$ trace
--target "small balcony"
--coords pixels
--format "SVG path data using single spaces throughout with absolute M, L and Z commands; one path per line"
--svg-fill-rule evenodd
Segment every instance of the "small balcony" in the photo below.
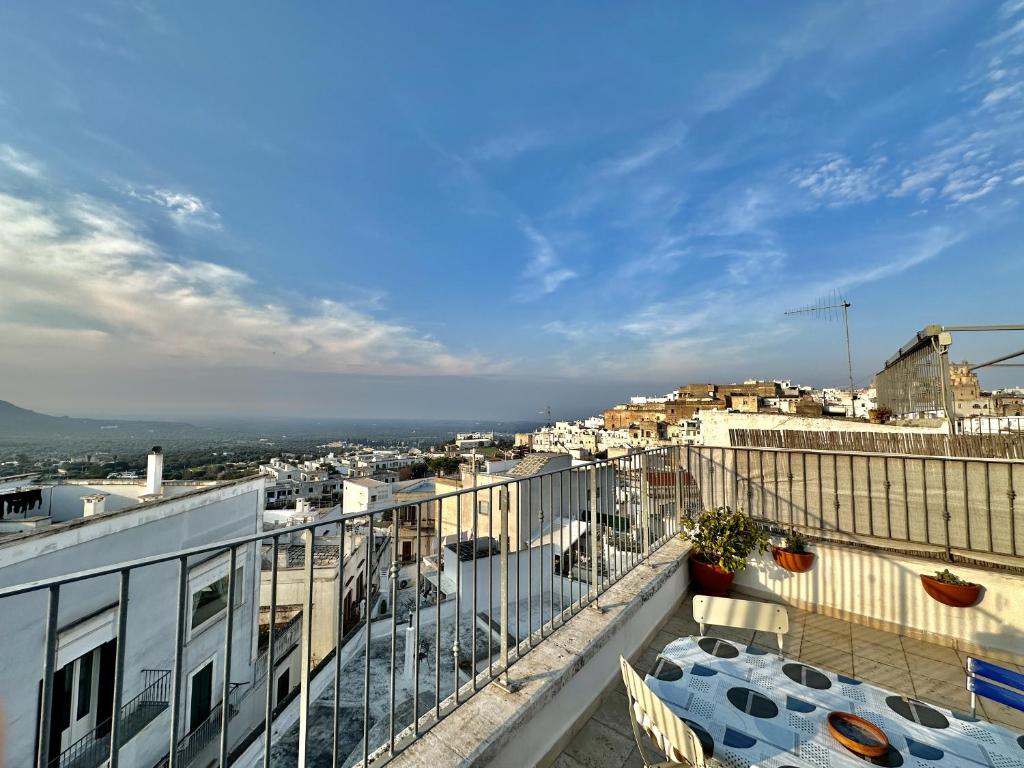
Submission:
M 121 708 L 119 740 L 122 745 L 126 744 L 169 707 L 171 670 L 143 670 L 144 689 Z M 96 768 L 105 763 L 110 753 L 111 723 L 109 719 L 94 728 L 91 732 L 70 746 L 49 762 L 50 768 Z

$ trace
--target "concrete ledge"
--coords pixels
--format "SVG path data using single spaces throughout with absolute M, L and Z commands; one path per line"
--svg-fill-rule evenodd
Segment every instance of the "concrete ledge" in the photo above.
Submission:
M 388 764 L 401 767 L 484 766 L 515 768 L 542 763 L 599 704 L 601 693 L 619 676 L 618 655 L 629 658 L 641 649 L 687 591 L 689 575 L 685 566 L 690 544 L 674 538 L 599 597 L 603 613 L 586 608 L 550 634 L 510 668 L 510 680 L 520 688 L 511 693 L 493 684 L 481 690 Z

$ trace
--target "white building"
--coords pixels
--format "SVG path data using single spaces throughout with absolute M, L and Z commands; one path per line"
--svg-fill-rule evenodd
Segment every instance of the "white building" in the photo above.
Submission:
M 149 483 L 90 481 L 88 485 L 59 484 L 32 488 L 33 514 L 7 520 L 0 542 L 0 588 L 40 580 L 258 533 L 264 506 L 262 478 L 251 478 L 171 493 L 150 464 Z M 56 657 L 49 751 L 51 760 L 58 760 L 63 751 L 109 740 L 120 581 L 113 575 L 66 584 L 60 589 Z M 121 750 L 121 765 L 153 766 L 168 752 L 170 671 L 174 654 L 178 574 L 177 560 L 131 571 L 124 643 L 123 702 L 126 708 L 142 693 L 148 704 L 143 718 L 122 708 L 122 733 L 128 737 Z M 188 559 L 185 629 L 182 663 L 181 736 L 200 728 L 218 709 L 222 689 L 229 554 L 213 553 Z M 43 670 L 47 600 L 45 590 L 0 600 L 0 678 L 3 682 L 7 766 L 33 765 L 39 727 L 37 702 Z M 241 697 L 256 687 L 259 556 L 254 545 L 237 548 L 230 680 Z M 236 722 L 235 732 L 239 738 L 255 724 Z
M 455 443 L 460 451 L 492 445 L 494 444 L 494 432 L 461 432 L 457 433 Z
M 370 512 L 383 508 L 392 504 L 392 484 L 366 477 L 345 479 L 344 485 L 342 509 L 345 514 L 356 512 Z

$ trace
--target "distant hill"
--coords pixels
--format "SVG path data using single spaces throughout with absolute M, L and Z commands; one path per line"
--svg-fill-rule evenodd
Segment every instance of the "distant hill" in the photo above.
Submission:
M 184 423 L 159 421 L 103 420 L 47 415 L 17 406 L 9 402 L 0 400 L 0 436 L 4 439 L 50 439 L 64 437 L 81 437 L 85 436 L 108 437 L 136 436 L 141 437 L 145 434 L 171 435 L 196 429 L 192 425 Z

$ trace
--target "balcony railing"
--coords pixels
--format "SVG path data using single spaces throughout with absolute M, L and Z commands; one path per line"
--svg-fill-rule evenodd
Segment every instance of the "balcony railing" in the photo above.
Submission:
M 1024 500 L 1017 499 L 1024 486 L 1024 461 L 1019 460 L 764 448 L 724 448 L 691 446 L 684 449 L 683 465 L 691 481 L 684 486 L 685 506 L 689 510 L 730 505 L 775 526 L 800 528 L 824 537 L 874 539 L 888 546 L 906 546 L 925 555 L 930 549 L 950 560 L 960 557 L 990 562 L 993 555 L 1014 558 L 1024 557 Z
M 1018 559 L 1024 551 L 1024 516 L 1014 490 L 1024 487 L 1024 462 L 759 448 L 716 448 L 672 446 L 479 486 L 372 511 L 339 516 L 337 602 L 336 625 L 329 628 L 335 647 L 314 667 L 313 557 L 304 558 L 304 600 L 298 629 L 276 627 L 279 548 L 301 534 L 308 552 L 321 545 L 314 522 L 0 590 L 0 599 L 33 592 L 46 595 L 38 765 L 47 765 L 59 598 L 64 585 L 111 575 L 120 577 L 117 632 L 119 646 L 126 641 L 128 583 L 134 572 L 168 562 L 178 565 L 177 628 L 170 685 L 169 767 L 185 766 L 200 753 L 225 766 L 239 743 L 250 745 L 243 754 L 267 767 L 303 764 L 365 765 L 388 760 L 492 680 L 511 688 L 509 668 L 577 612 L 601 602 L 601 594 L 680 531 L 680 517 L 707 508 L 729 504 L 772 526 L 803 528 L 834 540 L 929 551 L 941 557 L 1004 555 Z M 224 552 L 229 556 L 224 652 L 220 658 L 221 699 L 232 705 L 216 709 L 201 727 L 182 737 L 179 717 L 185 692 L 182 659 L 190 563 Z M 260 657 L 244 694 L 229 682 L 233 654 L 248 654 L 251 633 L 233 635 L 235 565 L 239 552 L 266 541 L 270 548 L 270 631 L 266 655 Z M 284 706 L 277 706 L 275 686 L 262 670 L 273 669 L 292 632 L 299 633 L 301 668 L 298 695 Z M 367 536 L 374 544 L 359 566 L 366 602 L 354 627 L 343 609 L 356 581 L 352 571 Z M 409 530 L 394 509 L 414 507 L 415 562 L 402 568 L 400 543 Z M 378 587 L 389 608 L 388 616 L 371 620 Z M 119 648 L 115 680 L 123 679 L 124 658 Z M 426 541 L 432 553 L 429 566 L 424 560 Z
M 369 512 L 340 515 L 337 584 L 346 585 L 347 537 L 374 541 L 360 568 L 365 600 L 362 616 L 371 615 L 378 590 L 387 601 L 390 615 L 355 628 L 346 626 L 346 611 L 341 609 L 347 590 L 339 590 L 335 638 L 344 638 L 317 670 L 312 668 L 312 632 L 302 632 L 301 653 L 303 660 L 298 707 L 307 733 L 326 726 L 331 747 L 342 765 L 391 754 L 489 681 L 507 676 L 508 668 L 575 612 L 598 600 L 601 592 L 643 561 L 647 554 L 677 532 L 677 505 L 655 507 L 642 490 L 646 469 L 678 469 L 681 454 L 675 449 L 662 449 L 457 491 Z M 0 600 L 28 593 L 47 594 L 46 641 L 41 655 L 42 687 L 37 762 L 46 766 L 56 655 L 57 616 L 62 586 L 116 574 L 120 581 L 115 681 L 123 680 L 129 582 L 136 572 L 165 563 L 177 563 L 179 577 L 170 700 L 169 766 L 181 766 L 219 737 L 219 763 L 225 765 L 239 735 L 261 724 L 232 722 L 232 706 L 220 708 L 201 728 L 182 737 L 180 718 L 186 691 L 182 663 L 188 600 L 189 565 L 224 552 L 229 556 L 224 652 L 220 658 L 221 700 L 232 702 L 231 655 L 245 654 L 251 633 L 233 632 L 236 563 L 240 552 L 264 541 L 271 543 L 270 634 L 265 668 L 273 669 L 279 645 L 274 619 L 277 605 L 277 548 L 301 534 L 312 549 L 319 521 L 0 590 Z M 261 747 L 268 765 L 279 751 L 307 753 L 307 744 L 295 744 L 294 730 L 281 733 L 274 726 L 275 685 L 258 685 L 266 700 Z M 330 723 L 311 722 L 324 707 L 311 711 L 312 682 L 333 673 L 335 713 Z M 415 557 L 401 577 L 401 517 L 393 510 L 414 507 Z M 306 586 L 301 622 L 312 621 L 313 558 L 304 559 Z M 440 570 L 428 574 L 422 561 L 427 536 L 432 550 L 441 553 Z M 603 521 L 620 518 L 631 523 L 608 537 Z M 116 766 L 118 750 L 110 748 L 111 766 Z
M 171 670 L 143 670 L 144 689 L 121 708 L 121 722 L 119 740 L 122 746 L 129 741 L 169 706 Z M 111 719 L 108 719 L 63 751 L 49 763 L 52 768 L 96 768 L 109 758 L 110 750 Z
M 301 614 L 296 614 L 273 640 L 275 645 L 274 652 L 275 658 L 280 659 L 298 643 L 301 636 Z M 262 680 L 267 673 L 267 664 L 270 654 L 269 644 L 257 657 L 255 665 L 257 680 Z
M 222 725 L 222 702 L 218 702 L 213 708 L 207 718 L 186 735 L 178 744 L 173 764 L 184 767 L 192 765 L 198 756 L 219 736 Z M 228 697 L 229 706 L 227 713 L 228 720 L 232 719 L 239 710 L 240 699 L 247 691 L 247 685 L 242 683 L 232 683 Z

